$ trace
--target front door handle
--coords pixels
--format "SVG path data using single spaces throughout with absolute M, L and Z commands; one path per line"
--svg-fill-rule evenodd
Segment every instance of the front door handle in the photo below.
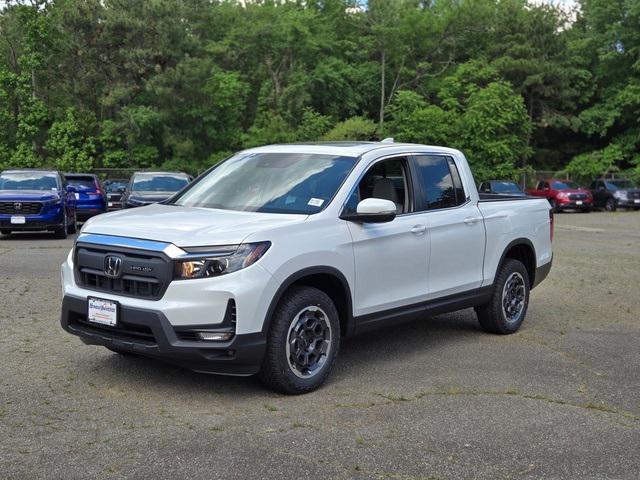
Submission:
M 479 217 L 468 217 L 464 219 L 464 223 L 468 225 L 472 225 L 482 219 Z
M 411 233 L 418 235 L 422 234 L 426 232 L 426 226 L 424 225 L 416 225 L 411 228 Z

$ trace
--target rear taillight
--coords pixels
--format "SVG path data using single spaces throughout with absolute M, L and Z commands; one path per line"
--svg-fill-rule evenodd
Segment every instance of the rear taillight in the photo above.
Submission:
M 553 241 L 554 233 L 554 214 L 553 209 L 549 209 L 550 229 L 550 241 Z

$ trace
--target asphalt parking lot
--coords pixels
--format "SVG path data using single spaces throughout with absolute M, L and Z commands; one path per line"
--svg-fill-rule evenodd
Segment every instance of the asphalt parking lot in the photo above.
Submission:
M 640 212 L 557 214 L 554 265 L 549 278 L 533 292 L 528 316 L 519 334 L 503 337 L 481 333 L 471 309 L 361 336 L 343 343 L 334 373 L 324 388 L 305 396 L 287 397 L 264 390 L 255 379 L 200 375 L 145 359 L 120 356 L 100 347 L 86 346 L 60 328 L 58 319 L 60 299 L 59 268 L 74 239 L 56 240 L 47 235 L 26 234 L 0 239 L 0 478 L 242 478 L 391 478 L 395 479 L 486 478 L 639 478 L 640 466 Z

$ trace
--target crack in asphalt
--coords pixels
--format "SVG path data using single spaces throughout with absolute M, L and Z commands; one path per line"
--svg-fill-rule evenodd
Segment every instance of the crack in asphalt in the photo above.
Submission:
M 620 416 L 633 421 L 640 421 L 640 416 L 636 415 L 631 412 L 617 409 L 602 402 L 587 401 L 583 403 L 577 403 L 540 394 L 528 394 L 520 392 L 517 390 L 487 390 L 483 391 L 475 390 L 461 390 L 453 388 L 448 390 L 433 390 L 421 392 L 411 397 L 397 396 L 391 394 L 375 393 L 378 396 L 387 399 L 388 401 L 377 405 L 406 402 L 413 402 L 429 396 L 498 396 L 515 397 L 523 399 L 541 401 L 548 403 L 573 407 L 583 409 L 589 411 L 597 411 Z M 621 425 L 630 426 L 625 424 Z

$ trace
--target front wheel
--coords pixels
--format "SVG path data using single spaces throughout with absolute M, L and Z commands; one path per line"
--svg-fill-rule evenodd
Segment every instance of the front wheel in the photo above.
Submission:
M 273 389 L 288 394 L 299 394 L 309 392 L 316 389 L 323 384 L 329 374 L 337 355 L 340 343 L 340 326 L 338 312 L 331 298 L 321 290 L 311 287 L 293 287 L 283 296 L 274 313 L 267 338 L 267 349 L 260 373 L 260 378 L 264 384 Z
M 518 260 L 508 258 L 503 264 L 495 279 L 491 300 L 486 304 L 475 308 L 481 328 L 488 332 L 499 334 L 508 334 L 515 333 L 521 325 L 525 317 L 528 306 L 530 287 L 528 273 L 524 265 Z
M 55 238 L 60 239 L 66 239 L 68 234 L 68 220 L 67 215 L 65 210 L 63 217 L 63 221 L 62 224 L 54 229 L 54 234 Z
M 613 198 L 608 198 L 605 204 L 605 210 L 609 212 L 615 212 L 616 210 L 616 206 L 615 202 Z

